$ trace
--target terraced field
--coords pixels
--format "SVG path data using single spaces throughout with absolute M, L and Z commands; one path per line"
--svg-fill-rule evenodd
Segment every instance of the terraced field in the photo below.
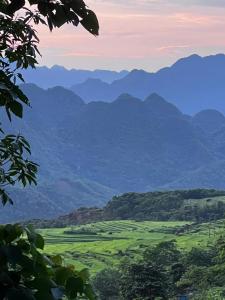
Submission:
M 198 225 L 193 227 L 186 226 L 190 224 L 186 222 L 153 222 L 147 221 L 143 222 L 129 221 L 108 221 L 79 226 L 75 226 L 71 228 L 66 228 L 58 229 L 54 228 L 41 230 L 46 240 L 45 252 L 53 254 L 62 254 L 68 263 L 74 263 L 78 269 L 88 267 L 92 273 L 97 272 L 107 266 L 117 265 L 123 257 L 137 258 L 146 247 L 154 245 L 162 241 L 176 239 L 178 246 L 182 249 L 189 249 L 194 246 L 205 247 L 216 239 L 224 230 L 224 221 L 219 221 L 215 223 Z M 182 228 L 185 228 L 184 232 L 182 234 Z

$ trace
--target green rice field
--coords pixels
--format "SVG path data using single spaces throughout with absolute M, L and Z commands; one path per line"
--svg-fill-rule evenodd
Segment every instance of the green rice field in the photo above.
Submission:
M 45 252 L 51 254 L 62 254 L 66 262 L 73 264 L 79 269 L 88 267 L 92 274 L 93 274 L 106 267 L 116 266 L 123 257 L 135 258 L 139 257 L 146 247 L 153 246 L 162 241 L 171 240 L 175 239 L 180 249 L 189 250 L 193 247 L 206 247 L 216 239 L 224 230 L 224 221 L 219 221 L 210 224 L 208 223 L 188 227 L 190 223 L 186 222 L 158 222 L 146 221 L 140 222 L 127 220 L 125 221 L 113 221 L 101 222 L 85 225 L 66 228 L 53 228 L 40 230 L 46 240 Z M 185 232 L 179 233 L 179 230 L 186 224 L 187 228 Z

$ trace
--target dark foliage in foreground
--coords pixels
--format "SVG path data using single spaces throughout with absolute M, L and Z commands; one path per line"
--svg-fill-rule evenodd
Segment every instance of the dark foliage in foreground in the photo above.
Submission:
M 46 256 L 41 252 L 44 248 L 44 241 L 41 235 L 35 232 L 30 228 L 24 228 L 19 225 L 8 225 L 0 227 L 0 300 L 50 300 L 71 299 L 76 299 L 80 295 L 86 296 L 89 299 L 95 299 L 89 281 L 89 276 L 87 270 L 77 272 L 73 266 L 66 266 L 63 262 L 61 256 Z

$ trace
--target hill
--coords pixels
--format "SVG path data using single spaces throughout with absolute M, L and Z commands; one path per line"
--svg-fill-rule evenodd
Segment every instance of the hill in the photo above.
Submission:
M 143 101 L 128 94 L 121 94 L 113 103 L 97 102 L 86 103 L 71 91 L 61 87 L 56 87 L 45 90 L 29 84 L 22 87 L 31 100 L 32 108 L 26 108 L 23 120 L 15 120 L 4 128 L 7 132 L 23 133 L 31 143 L 33 159 L 40 163 L 39 184 L 38 188 L 32 188 L 24 198 L 18 193 L 19 203 L 18 208 L 13 215 L 0 213 L 1 222 L 24 218 L 39 217 L 44 212 L 44 217 L 52 217 L 66 213 L 81 206 L 103 206 L 113 195 L 128 192 L 144 192 L 158 190 L 201 188 L 225 189 L 225 160 L 224 143 L 225 131 L 223 114 L 213 110 L 204 111 L 192 117 L 184 114 L 175 106 L 157 94 L 151 94 Z M 38 206 L 38 197 L 46 204 L 45 210 Z M 30 198 L 35 199 L 36 210 L 32 209 Z M 24 202 L 23 213 L 19 212 L 21 200 Z
M 181 59 L 170 67 L 164 68 L 155 73 L 149 73 L 142 70 L 133 70 L 125 76 L 110 83 L 103 83 L 99 80 L 91 80 L 73 85 L 72 90 L 87 101 L 99 101 L 99 100 L 111 102 L 122 93 L 128 93 L 135 97 L 138 97 L 142 99 L 146 98 L 149 94 L 156 92 L 171 102 L 184 112 L 191 114 L 196 113 L 204 109 L 215 109 L 225 113 L 225 108 L 224 104 L 225 98 L 225 89 L 224 85 L 225 71 L 225 55 L 220 54 L 204 57 L 194 55 Z
M 126 193 L 120 196 L 115 196 L 102 208 L 93 207 L 89 208 L 82 207 L 67 215 L 47 221 L 37 220 L 31 222 L 37 227 L 62 227 L 72 225 L 89 224 L 93 222 L 123 220 L 150 221 L 180 221 L 195 222 L 199 223 L 222 219 L 225 217 L 225 191 L 197 189 L 195 190 L 182 190 L 162 192 L 134 193 Z

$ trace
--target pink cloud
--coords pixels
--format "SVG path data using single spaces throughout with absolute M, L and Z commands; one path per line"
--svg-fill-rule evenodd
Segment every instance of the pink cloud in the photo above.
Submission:
M 224 32 L 225 24 L 225 8 L 191 7 L 178 6 L 173 5 L 173 9 L 169 6 L 160 4 L 161 0 L 152 1 L 152 9 L 146 9 L 151 6 L 146 6 L 147 1 L 131 1 L 131 5 L 126 5 L 125 1 L 117 1 L 117 5 L 110 2 L 97 0 L 95 1 L 90 1 L 90 7 L 94 9 L 99 17 L 100 27 L 100 36 L 96 38 L 92 36 L 80 27 L 75 29 L 71 26 L 66 26 L 50 34 L 47 29 L 42 27 L 39 29 L 41 41 L 40 47 L 44 55 L 41 64 L 51 65 L 55 63 L 60 63 L 70 67 L 110 68 L 115 69 L 118 64 L 120 69 L 129 68 L 136 68 L 157 69 L 162 66 L 162 62 L 168 64 L 183 56 L 191 54 L 194 52 L 205 55 L 214 52 L 225 52 L 225 46 Z M 140 7 L 136 4 L 139 3 Z

